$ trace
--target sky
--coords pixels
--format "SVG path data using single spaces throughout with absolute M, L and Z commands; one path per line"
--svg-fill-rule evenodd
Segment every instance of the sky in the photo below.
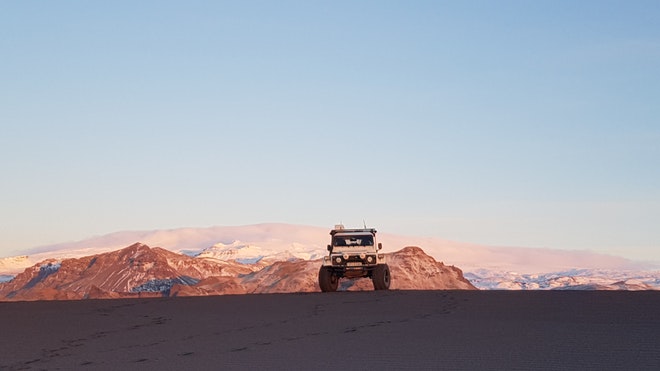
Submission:
M 117 231 L 241 225 L 274 222 L 332 227 L 336 222 L 357 227 L 365 223 L 387 233 L 434 237 L 486 245 L 591 250 L 647 261 L 660 261 L 660 2 L 656 1 L 376 1 L 112 1 L 1 1 L 0 5 L 0 256 L 9 256 L 32 247 L 75 240 Z

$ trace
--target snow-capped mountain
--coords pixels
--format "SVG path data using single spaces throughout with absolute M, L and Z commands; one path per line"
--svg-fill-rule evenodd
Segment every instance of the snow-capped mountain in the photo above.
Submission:
M 494 271 L 482 269 L 466 273 L 465 277 L 471 281 L 475 286 L 481 289 L 526 290 L 559 290 L 563 289 L 584 290 L 660 290 L 660 271 L 630 271 L 625 270 L 619 271 L 596 269 L 575 269 L 557 272 L 536 274 L 523 274 L 514 272 Z
M 656 278 L 660 278 L 660 268 L 618 257 L 586 251 L 572 251 L 542 248 L 500 247 L 476 245 L 434 238 L 394 235 L 380 231 L 378 235 L 385 252 L 395 251 L 406 246 L 419 246 L 432 257 L 447 264 L 461 267 L 475 284 L 480 289 L 547 289 L 564 287 L 593 288 L 613 287 L 628 288 L 646 287 L 632 284 L 614 284 L 647 276 L 642 282 L 652 288 L 658 287 Z M 22 257 L 0 258 L 0 282 L 14 276 L 26 268 L 46 259 L 78 258 L 116 250 L 139 241 L 150 246 L 159 246 L 170 251 L 210 260 L 240 263 L 262 267 L 277 261 L 285 261 L 293 259 L 317 259 L 326 254 L 326 246 L 329 241 L 329 228 L 274 223 L 232 227 L 186 228 L 164 230 L 119 232 L 75 242 L 40 247 L 25 252 Z

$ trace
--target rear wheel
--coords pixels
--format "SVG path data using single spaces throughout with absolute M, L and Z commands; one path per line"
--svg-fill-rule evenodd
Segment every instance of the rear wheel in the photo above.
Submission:
M 332 292 L 337 290 L 338 284 L 338 277 L 335 275 L 330 267 L 322 266 L 319 272 L 319 285 L 322 292 Z
M 375 290 L 388 290 L 390 286 L 391 276 L 389 268 L 387 264 L 378 264 L 374 270 L 372 276 L 372 280 Z

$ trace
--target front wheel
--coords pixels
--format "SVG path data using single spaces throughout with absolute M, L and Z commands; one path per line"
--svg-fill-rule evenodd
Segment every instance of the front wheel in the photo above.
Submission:
M 373 284 L 375 290 L 388 290 L 390 286 L 391 280 L 391 276 L 388 264 L 380 264 L 376 266 L 373 272 L 372 279 Z
M 319 272 L 319 285 L 322 292 L 332 292 L 337 290 L 339 278 L 335 275 L 330 267 L 322 266 Z

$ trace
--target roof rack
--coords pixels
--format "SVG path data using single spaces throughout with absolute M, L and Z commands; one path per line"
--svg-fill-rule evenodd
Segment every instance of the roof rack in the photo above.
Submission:
M 364 228 L 360 229 L 335 229 L 330 231 L 330 235 L 334 236 L 335 234 L 340 233 L 358 233 L 362 232 L 363 233 L 365 232 L 374 234 L 378 231 L 374 228 Z

